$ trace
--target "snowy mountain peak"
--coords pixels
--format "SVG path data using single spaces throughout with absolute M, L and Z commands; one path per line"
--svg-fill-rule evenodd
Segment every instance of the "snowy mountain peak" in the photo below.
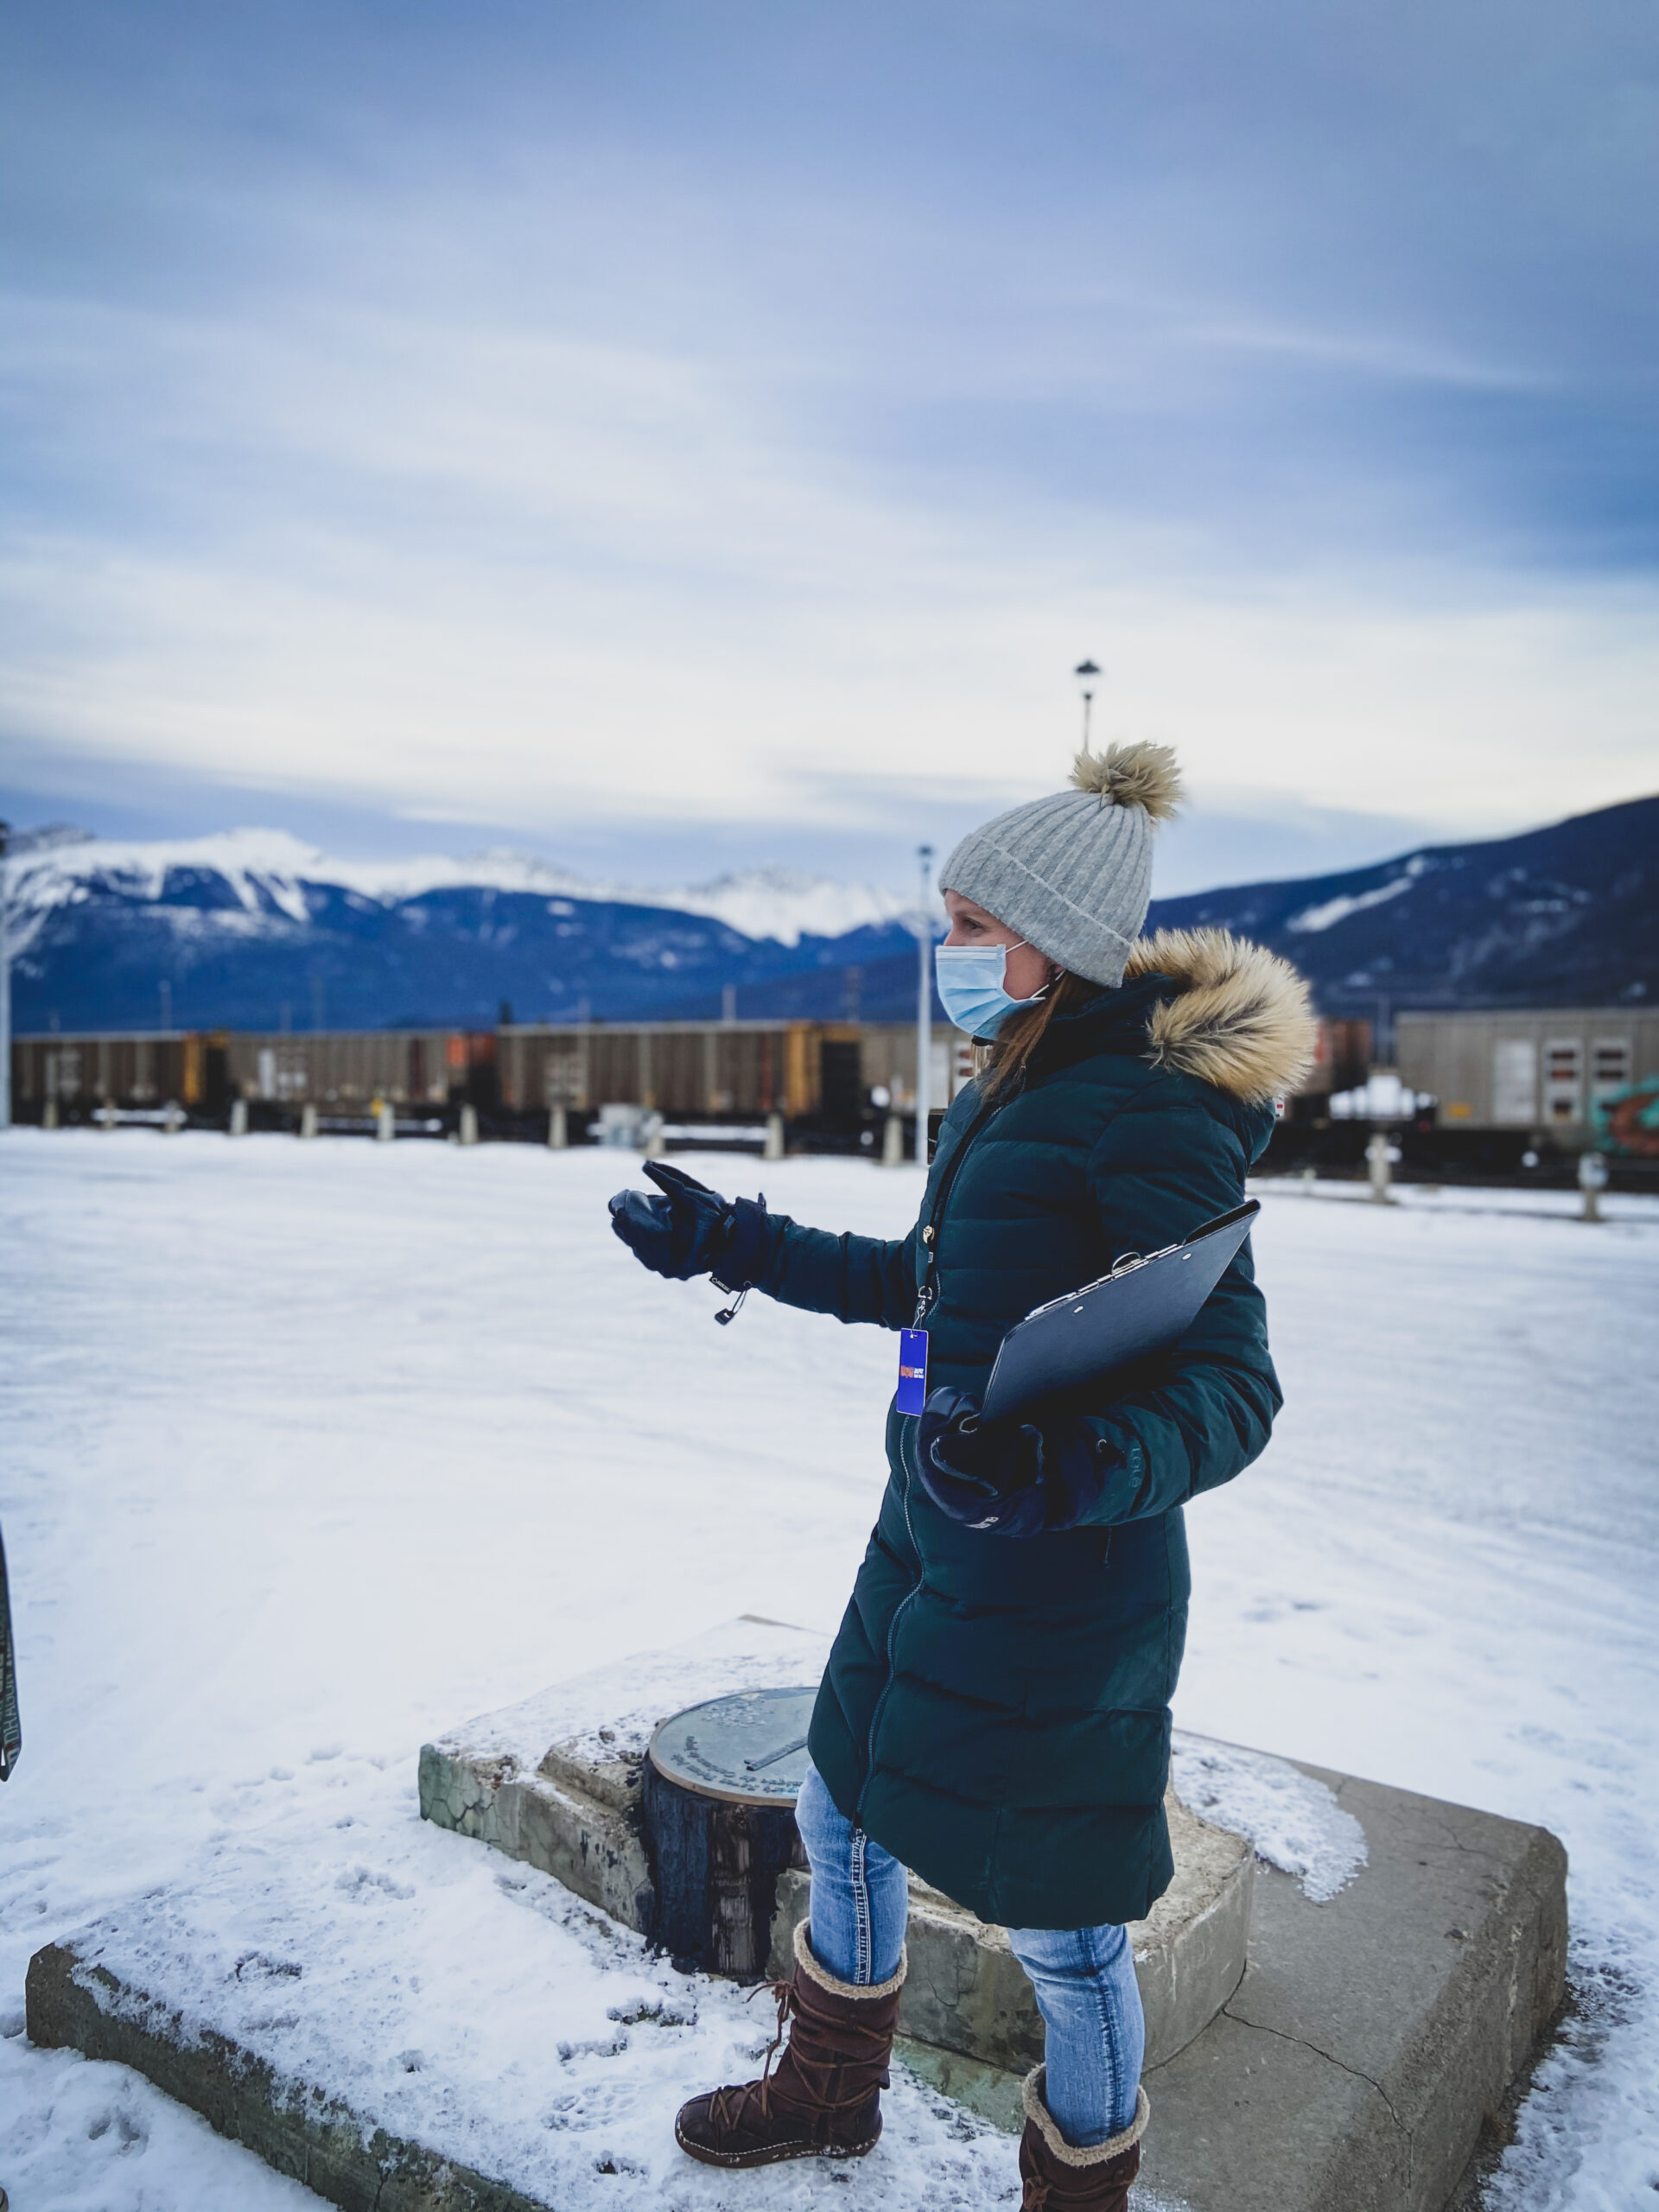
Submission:
M 683 912 L 715 919 L 748 938 L 796 946 L 804 936 L 832 938 L 896 919 L 907 911 L 903 899 L 867 885 L 847 885 L 773 867 L 730 873 L 705 883 L 671 887 L 639 887 L 591 879 L 528 854 L 499 848 L 461 857 L 435 855 L 391 861 L 342 861 L 279 829 L 245 828 L 193 839 L 142 842 L 71 837 L 22 849 L 10 865 L 12 895 L 26 937 L 45 915 L 101 889 L 152 903 L 163 902 L 169 877 L 217 874 L 249 913 L 274 910 L 301 924 L 310 918 L 307 889 L 340 889 L 390 907 L 438 892 L 481 888 Z

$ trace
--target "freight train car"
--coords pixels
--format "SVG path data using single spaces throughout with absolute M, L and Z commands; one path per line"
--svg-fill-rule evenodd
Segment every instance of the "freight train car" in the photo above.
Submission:
M 178 1106 L 190 1115 L 215 1119 L 226 1115 L 232 1099 L 295 1110 L 306 1104 L 363 1109 L 377 1099 L 410 1107 L 495 1103 L 495 1034 L 434 1030 L 289 1033 L 192 1032 L 31 1036 L 13 1042 L 13 1114 L 21 1121 L 85 1119 L 107 1107 L 128 1113 Z
M 735 1020 L 715 1022 L 508 1026 L 498 1033 L 499 1099 L 505 1111 L 525 1113 L 561 1106 L 575 1114 L 591 1113 L 607 1104 L 632 1103 L 686 1121 L 783 1114 L 791 1124 L 855 1127 L 868 1111 L 873 1091 L 901 1108 L 914 1102 L 916 1036 L 913 1026 Z M 939 1102 L 950 1095 L 958 1038 L 947 1029 L 936 1040 L 933 1097 Z
M 1659 1103 L 1659 1010 L 1629 1007 L 1471 1013 L 1401 1013 L 1396 1021 L 1399 1072 L 1402 1084 L 1435 1099 L 1437 1124 L 1446 1131 L 1509 1133 L 1515 1143 L 1536 1148 L 1547 1144 L 1568 1153 L 1592 1147 L 1636 1158 L 1659 1157 L 1659 1131 L 1652 1111 Z
M 364 1108 L 377 1099 L 410 1107 L 440 1106 L 464 1102 L 489 1107 L 496 1103 L 496 1039 L 494 1033 L 426 1028 L 355 1032 L 234 1033 L 230 1040 L 229 1071 L 234 1094 L 255 1102 Z
M 213 1115 L 224 1110 L 229 1093 L 228 1038 L 226 1033 L 155 1032 L 137 1034 L 62 1033 L 15 1038 L 12 1048 L 13 1116 L 21 1121 L 86 1119 L 105 1106 L 141 1113 L 172 1106 Z

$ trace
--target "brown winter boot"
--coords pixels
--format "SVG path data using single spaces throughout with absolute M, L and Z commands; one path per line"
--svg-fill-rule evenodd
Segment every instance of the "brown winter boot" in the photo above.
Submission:
M 1149 2119 L 1149 2105 L 1143 2088 L 1138 2090 L 1136 2113 L 1131 2126 L 1100 2145 L 1084 2148 L 1066 2144 L 1044 2102 L 1045 2067 L 1039 2065 L 1025 2079 L 1023 2095 L 1026 2123 L 1020 2146 L 1019 2168 L 1023 2184 L 1022 2212 L 1128 2212 L 1130 2188 L 1141 2164 L 1140 2141 Z
M 812 1957 L 805 1923 L 794 1934 L 795 1970 L 791 1981 L 773 1984 L 779 2023 L 760 2078 L 742 2085 L 726 2087 L 689 2101 L 677 2114 L 675 2134 L 681 2147 L 698 2161 L 723 2167 L 745 2168 L 808 2157 L 854 2158 L 867 2154 L 880 2134 L 880 2090 L 888 2085 L 888 2066 L 906 1963 L 890 1980 L 868 1987 L 847 1984 L 833 1977 Z M 791 2034 L 774 2069 L 772 2062 L 788 2024 Z

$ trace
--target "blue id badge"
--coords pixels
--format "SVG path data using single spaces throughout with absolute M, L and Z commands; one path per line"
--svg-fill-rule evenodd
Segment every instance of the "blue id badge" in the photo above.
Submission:
M 928 1334 L 925 1329 L 901 1330 L 897 1403 L 897 1409 L 901 1415 L 920 1415 L 925 1408 L 927 1394 Z

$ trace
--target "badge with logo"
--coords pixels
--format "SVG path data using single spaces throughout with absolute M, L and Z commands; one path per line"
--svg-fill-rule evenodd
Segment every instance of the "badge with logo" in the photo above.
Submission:
M 901 1330 L 897 1403 L 897 1410 L 903 1415 L 919 1415 L 924 1410 L 927 1395 L 928 1333 L 925 1329 Z

